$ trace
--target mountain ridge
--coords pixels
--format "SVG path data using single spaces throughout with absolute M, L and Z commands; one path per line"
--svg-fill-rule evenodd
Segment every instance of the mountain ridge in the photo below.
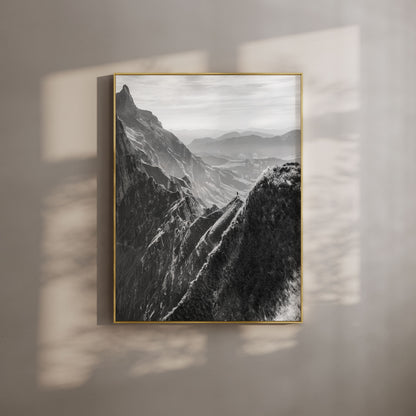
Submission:
M 294 321 L 300 319 L 300 188 L 300 167 L 298 163 L 289 163 L 279 167 L 267 170 L 250 192 L 246 201 L 223 234 L 220 243 L 209 255 L 206 262 L 177 306 L 163 318 L 168 321 L 183 320 L 218 321 L 228 320 L 243 321 L 282 320 Z

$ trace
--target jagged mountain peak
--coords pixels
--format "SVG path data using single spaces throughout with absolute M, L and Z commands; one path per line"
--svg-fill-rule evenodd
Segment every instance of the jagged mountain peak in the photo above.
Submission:
M 137 107 L 127 85 L 123 85 L 122 89 L 116 95 L 116 101 L 117 115 L 124 121 L 128 121 L 135 124 L 139 123 L 138 127 L 145 127 L 149 128 L 153 125 L 160 127 L 162 127 L 161 123 L 155 115 L 150 111 L 141 109 Z
M 117 106 L 121 106 L 123 107 L 127 105 L 134 105 L 134 101 L 132 96 L 131 95 L 129 87 L 127 85 L 123 85 L 122 89 L 116 94 L 117 104 Z

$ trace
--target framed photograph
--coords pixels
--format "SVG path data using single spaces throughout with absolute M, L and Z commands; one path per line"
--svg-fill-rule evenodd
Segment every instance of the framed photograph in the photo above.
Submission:
M 302 322 L 302 225 L 301 204 L 302 182 L 302 74 L 239 74 L 235 73 L 173 74 L 132 74 L 121 73 L 114 76 L 114 323 L 170 323 L 174 322 L 271 323 Z

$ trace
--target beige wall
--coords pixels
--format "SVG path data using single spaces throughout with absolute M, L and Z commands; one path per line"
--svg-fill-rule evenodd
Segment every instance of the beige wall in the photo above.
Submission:
M 0 237 L 2 270 L 0 412 L 5 415 L 215 415 L 415 415 L 416 349 L 415 303 L 416 275 L 416 200 L 414 192 L 416 183 L 416 83 L 416 3 L 412 0 L 344 1 L 192 0 L 113 1 L 0 0 L 1 62 L 1 222 Z M 111 325 L 111 81 L 108 75 L 116 71 L 225 71 L 304 72 L 304 325 L 270 326 L 117 326 Z

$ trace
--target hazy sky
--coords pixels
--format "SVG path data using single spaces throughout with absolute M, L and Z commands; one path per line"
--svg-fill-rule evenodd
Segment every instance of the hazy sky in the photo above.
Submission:
M 256 129 L 275 129 L 281 131 L 286 131 L 300 127 L 300 76 L 264 75 L 123 75 L 118 75 L 116 79 L 116 89 L 118 93 L 125 83 L 129 88 L 137 107 L 152 111 L 162 123 L 164 128 L 173 130 L 186 129 L 215 129 L 228 131 L 233 130 Z

